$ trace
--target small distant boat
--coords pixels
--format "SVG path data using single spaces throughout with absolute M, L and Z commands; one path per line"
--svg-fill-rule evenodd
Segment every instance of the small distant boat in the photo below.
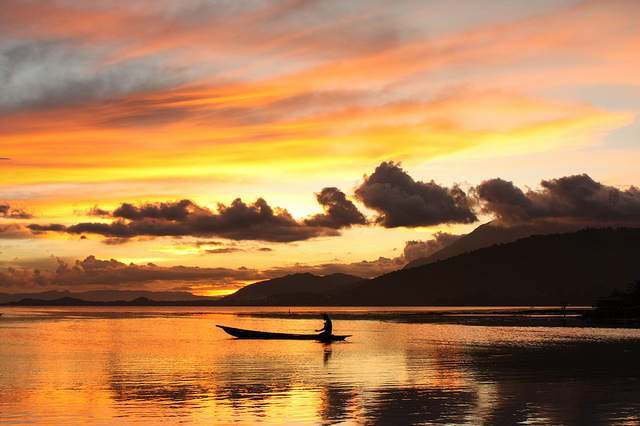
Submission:
M 268 339 L 275 340 L 273 339 L 290 340 L 312 340 L 324 342 L 338 341 L 342 341 L 351 335 L 336 335 L 326 336 L 319 334 L 298 334 L 282 333 L 258 331 L 242 329 L 219 325 L 215 325 L 230 335 L 240 339 Z

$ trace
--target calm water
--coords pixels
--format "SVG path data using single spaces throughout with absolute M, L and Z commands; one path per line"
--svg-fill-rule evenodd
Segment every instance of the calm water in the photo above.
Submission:
M 491 424 L 538 423 L 551 424 L 640 424 L 640 330 L 525 327 L 489 327 L 465 325 L 400 323 L 375 320 L 335 321 L 334 332 L 353 335 L 349 342 L 329 345 L 305 341 L 236 341 L 212 325 L 216 323 L 263 330 L 307 332 L 322 325 L 320 320 L 237 316 L 248 309 L 184 308 L 91 308 L 29 309 L 4 309 L 0 322 L 0 423 L 78 424 L 181 423 L 191 424 L 232 423 L 346 423 L 385 424 L 446 423 Z

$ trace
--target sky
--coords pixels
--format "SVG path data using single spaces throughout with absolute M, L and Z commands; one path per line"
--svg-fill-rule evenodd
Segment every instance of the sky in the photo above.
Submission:
M 358 1 L 328 0 L 237 1 L 103 0 L 2 0 L 0 19 L 0 292 L 29 292 L 50 289 L 86 290 L 96 288 L 183 290 L 205 295 L 223 295 L 251 282 L 293 272 L 345 272 L 370 277 L 402 267 L 407 261 L 430 253 L 484 222 L 547 219 L 635 222 L 640 216 L 639 173 L 640 145 L 640 2 L 554 0 Z

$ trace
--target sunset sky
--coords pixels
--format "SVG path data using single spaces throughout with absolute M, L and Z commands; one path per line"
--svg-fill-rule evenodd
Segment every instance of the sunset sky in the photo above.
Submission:
M 583 217 L 581 212 L 547 207 L 562 197 L 563 177 L 586 174 L 580 184 L 616 192 L 624 205 L 606 216 L 627 221 L 626 207 L 640 211 L 640 167 L 640 2 L 545 0 L 392 1 L 294 0 L 272 1 L 136 0 L 3 0 L 0 14 L 0 292 L 25 292 L 49 289 L 183 289 L 207 295 L 225 294 L 248 282 L 298 271 L 325 273 L 340 271 L 368 277 L 402 267 L 411 255 L 409 240 L 426 253 L 452 235 L 465 233 L 494 218 Z M 516 215 L 482 191 L 499 178 L 522 189 L 531 208 Z

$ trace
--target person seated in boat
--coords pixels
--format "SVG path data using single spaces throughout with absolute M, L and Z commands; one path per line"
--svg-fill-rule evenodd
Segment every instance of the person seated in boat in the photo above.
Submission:
M 324 336 L 331 336 L 332 334 L 332 322 L 328 314 L 324 313 L 322 316 L 324 321 L 324 327 L 320 329 L 314 331 L 318 332 L 322 332 L 320 334 Z

